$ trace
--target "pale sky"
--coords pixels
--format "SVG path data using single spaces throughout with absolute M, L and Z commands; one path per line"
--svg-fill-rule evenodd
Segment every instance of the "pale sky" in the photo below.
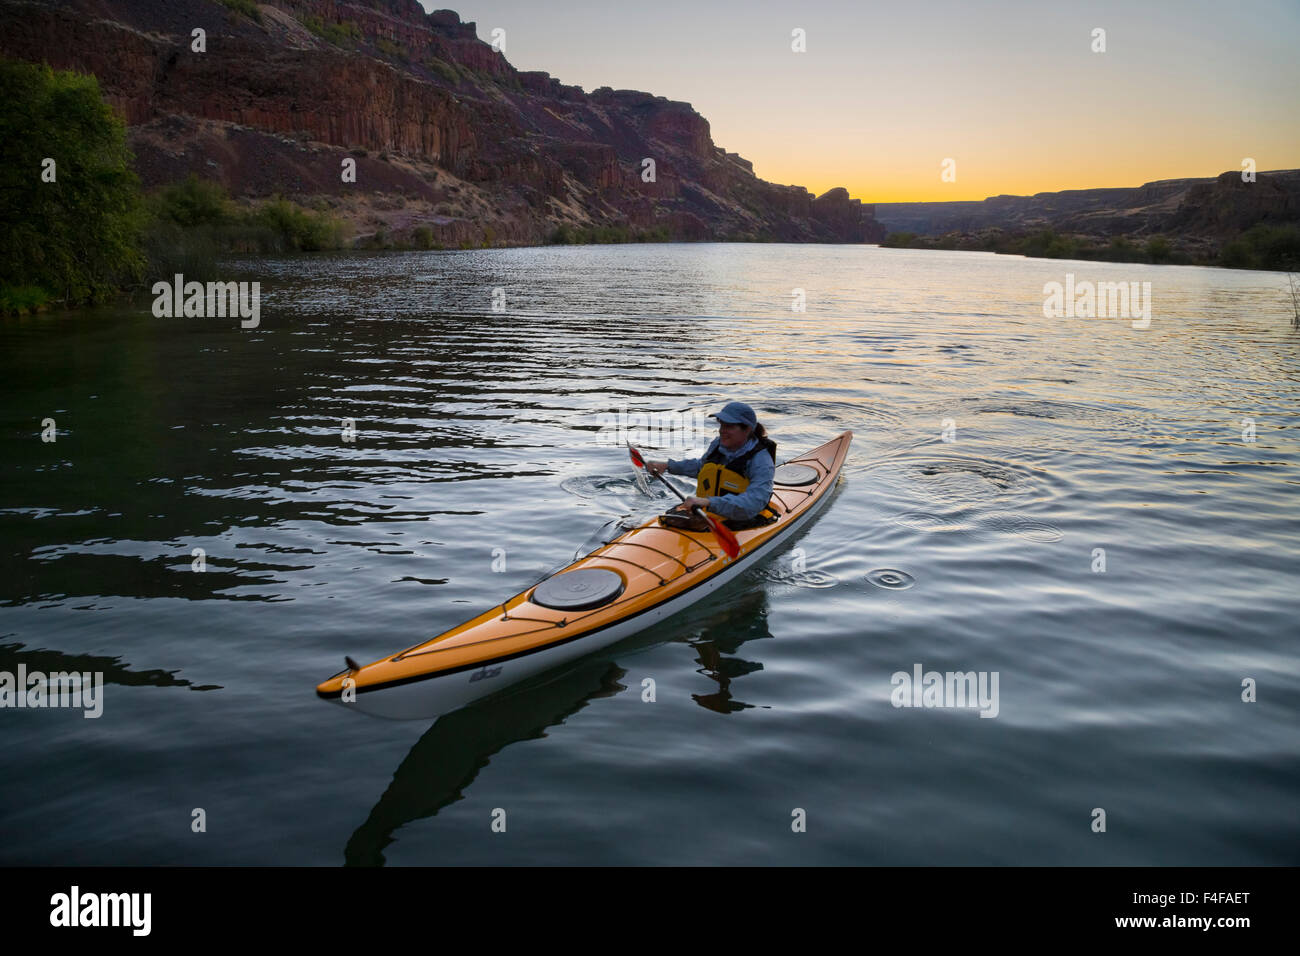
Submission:
M 623 0 L 463 0 L 457 11 L 488 43 L 494 27 L 506 29 L 506 58 L 520 70 L 545 70 L 570 85 L 642 90 L 689 103 L 710 122 L 714 143 L 753 161 L 756 174 L 771 182 L 803 185 L 818 194 L 838 184 L 866 202 L 957 200 L 1075 188 L 1137 185 L 1151 180 L 1218 175 L 1253 157 L 1259 170 L 1300 168 L 1300 0 L 1119 0 L 908 0 L 809 0 L 793 3 L 764 0 L 662 0 L 640 3 Z M 791 51 L 793 29 L 806 30 L 806 53 Z M 1094 27 L 1105 29 L 1106 52 L 1092 52 Z M 956 181 L 941 180 L 941 163 L 955 159 Z

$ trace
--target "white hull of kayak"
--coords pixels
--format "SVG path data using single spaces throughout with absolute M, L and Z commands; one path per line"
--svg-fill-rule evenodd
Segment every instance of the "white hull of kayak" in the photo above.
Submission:
M 401 720 L 430 719 L 458 709 L 515 684 L 627 638 L 697 603 L 746 571 L 779 552 L 808 521 L 812 519 L 835 491 L 829 487 L 775 539 L 766 546 L 744 554 L 698 585 L 668 601 L 583 637 L 561 645 L 542 648 L 528 654 L 473 669 L 436 674 L 401 684 L 354 692 L 352 702 L 342 697 L 332 702 L 374 716 Z

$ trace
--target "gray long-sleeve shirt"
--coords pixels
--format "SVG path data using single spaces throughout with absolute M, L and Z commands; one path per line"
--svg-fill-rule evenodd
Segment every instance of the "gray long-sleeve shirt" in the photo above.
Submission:
M 725 518 L 743 520 L 753 517 L 769 503 L 773 489 L 775 462 L 765 449 L 761 449 L 749 460 L 747 477 L 750 483 L 742 494 L 727 494 L 709 497 L 708 510 Z M 689 477 L 697 477 L 705 459 L 720 445 L 720 438 L 715 438 L 701 458 L 680 460 L 667 460 L 668 473 Z M 747 452 L 753 447 L 760 444 L 757 438 L 753 437 L 733 453 L 721 447 L 725 466 L 731 467 L 731 462 Z

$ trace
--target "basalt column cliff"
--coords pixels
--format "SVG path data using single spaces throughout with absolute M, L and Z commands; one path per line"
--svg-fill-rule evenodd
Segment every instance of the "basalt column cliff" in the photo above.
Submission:
M 191 172 L 223 183 L 233 197 L 251 199 L 281 194 L 351 220 L 359 237 L 379 233 L 401 238 L 422 227 L 441 245 L 530 244 L 595 228 L 613 236 L 825 242 L 875 242 L 885 235 L 872 210 L 837 187 L 816 198 L 803 187 L 771 184 L 757 178 L 749 162 L 713 144 L 708 122 L 688 105 L 648 93 L 601 88 L 589 94 L 540 72 L 518 72 L 453 11 L 426 13 L 416 0 L 165 0 L 0 0 L 0 55 L 91 73 L 126 119 L 139 173 L 146 187 L 177 181 Z M 354 184 L 341 175 L 348 159 L 356 161 Z

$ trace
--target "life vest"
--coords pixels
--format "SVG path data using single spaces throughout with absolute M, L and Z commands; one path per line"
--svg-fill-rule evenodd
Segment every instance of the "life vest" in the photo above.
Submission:
M 776 459 L 776 443 L 767 437 L 759 439 L 758 444 L 739 457 L 732 460 L 729 465 L 723 463 L 725 458 L 720 444 L 705 458 L 698 473 L 695 495 L 704 498 L 729 494 L 740 494 L 748 488 L 750 481 L 746 474 L 749 461 L 758 453 L 764 451 L 771 455 L 774 463 Z M 777 515 L 769 506 L 764 507 L 752 520 L 763 523 L 776 519 Z

